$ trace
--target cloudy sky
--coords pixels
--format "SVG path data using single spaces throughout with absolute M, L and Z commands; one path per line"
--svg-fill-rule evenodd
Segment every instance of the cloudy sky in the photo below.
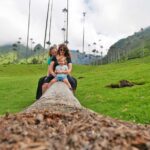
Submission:
M 105 54 L 106 49 L 119 39 L 124 38 L 138 31 L 143 27 L 144 28 L 150 25 L 150 20 L 149 16 L 150 12 L 150 0 L 69 0 L 69 49 L 78 49 L 82 51 L 83 24 L 83 12 L 86 12 L 85 25 L 85 50 L 89 52 L 88 44 L 97 43 L 97 49 L 100 45 L 104 45 L 103 51 Z M 22 37 L 22 43 L 26 44 L 27 29 L 28 15 L 28 0 L 0 0 L 0 45 L 9 43 L 13 43 L 17 41 L 19 37 Z M 31 0 L 31 19 L 30 38 L 34 39 L 35 43 L 41 43 L 43 46 L 45 27 L 47 6 L 48 0 Z M 67 0 L 54 0 L 53 13 L 51 41 L 54 44 L 58 44 L 63 42 L 63 32 L 61 29 L 64 24 L 64 15 L 61 10 L 66 7 Z

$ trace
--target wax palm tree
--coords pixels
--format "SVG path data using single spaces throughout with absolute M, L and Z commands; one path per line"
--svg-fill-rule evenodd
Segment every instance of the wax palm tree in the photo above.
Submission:
M 17 56 L 18 60 L 20 58 L 21 50 L 21 42 L 22 38 L 20 37 L 19 37 L 17 42 L 18 46 Z
M 94 48 L 93 49 L 95 50 L 94 53 L 96 50 L 96 47 L 97 43 L 95 42 L 93 42 L 93 46 Z
M 66 29 L 64 27 L 60 29 L 63 31 L 64 40 L 64 44 L 65 42 L 65 33 Z
M 63 8 L 65 9 L 61 10 L 65 13 L 67 13 L 68 9 L 67 11 L 67 8 Z
M 51 0 L 51 7 L 50 18 L 49 31 L 49 45 L 51 45 L 51 32 L 52 20 L 53 7 L 53 0 Z
M 16 52 L 17 52 L 18 45 L 15 43 L 11 46 L 13 47 L 13 51 Z M 15 54 L 14 52 L 13 62 L 15 62 Z
M 67 15 L 68 11 L 67 8 L 65 8 L 61 11 L 64 13 L 64 28 L 63 26 L 62 30 L 64 33 L 64 43 L 68 42 L 67 41 L 67 23 L 66 25 L 67 21 Z
M 88 50 L 90 54 L 90 52 L 91 44 L 88 44 Z
M 84 48 L 85 36 L 85 18 L 86 12 L 83 12 L 83 36 L 82 49 L 83 54 L 84 52 Z
M 30 38 L 31 44 L 31 52 L 32 50 L 32 46 L 33 38 Z
M 67 0 L 67 20 L 66 33 L 66 42 L 65 40 L 66 45 L 69 43 L 68 38 L 68 32 L 69 20 L 69 0 Z
M 50 4 L 50 0 L 48 0 L 47 12 L 46 21 L 45 30 L 44 43 L 44 51 L 45 49 L 46 42 L 47 32 L 48 20 L 49 16 L 49 12 Z M 44 58 L 44 53 L 43 56 Z
M 29 40 L 30 26 L 30 19 L 31 13 L 30 15 L 31 9 L 31 0 L 29 0 L 29 9 L 28 20 L 28 24 L 27 37 L 27 41 L 26 54 L 26 64 L 27 62 L 27 54 L 29 46 Z

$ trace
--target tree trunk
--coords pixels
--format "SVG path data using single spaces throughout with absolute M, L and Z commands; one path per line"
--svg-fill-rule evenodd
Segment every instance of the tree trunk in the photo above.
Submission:
M 60 112 L 60 111 L 65 112 L 71 111 L 75 109 L 82 109 L 82 107 L 77 98 L 76 99 L 72 92 L 65 83 L 61 82 L 57 82 L 51 86 L 42 96 L 39 100 L 34 103 L 25 110 L 23 111 L 26 112 L 30 112 L 34 110 L 41 110 L 46 109 L 54 111 L 56 111 L 56 110 Z

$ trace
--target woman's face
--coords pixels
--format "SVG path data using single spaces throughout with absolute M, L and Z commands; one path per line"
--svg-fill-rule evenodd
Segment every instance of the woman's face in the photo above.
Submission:
M 56 56 L 57 54 L 57 49 L 55 48 L 51 50 L 51 54 L 52 56 Z
M 60 51 L 60 55 L 64 55 L 65 54 L 65 50 L 62 48 L 60 48 L 59 53 Z

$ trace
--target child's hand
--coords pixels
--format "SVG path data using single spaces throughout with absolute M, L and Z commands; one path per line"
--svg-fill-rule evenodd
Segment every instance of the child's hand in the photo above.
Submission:
M 61 74 L 63 72 L 61 71 L 57 71 L 57 74 Z
M 69 71 L 67 70 L 62 71 L 63 74 L 69 74 Z

